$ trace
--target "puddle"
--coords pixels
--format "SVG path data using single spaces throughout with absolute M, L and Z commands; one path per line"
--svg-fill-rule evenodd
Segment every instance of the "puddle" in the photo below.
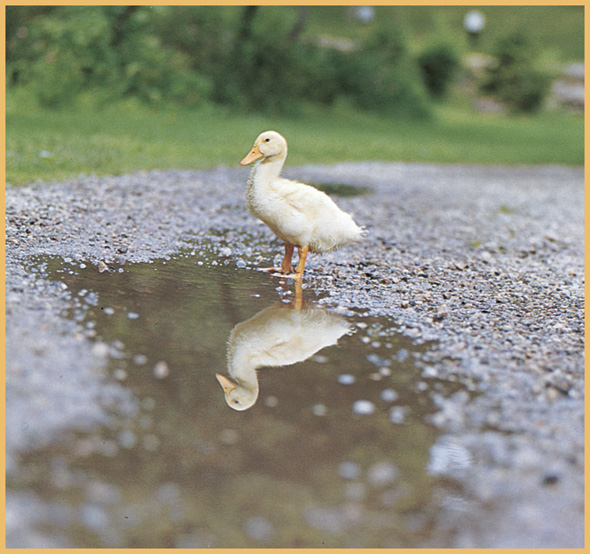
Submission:
M 30 518 L 42 519 L 42 528 L 60 544 L 79 547 L 374 547 L 415 547 L 424 544 L 440 510 L 436 492 L 443 482 L 427 471 L 438 430 L 427 423 L 427 416 L 437 411 L 430 397 L 436 393 L 446 396 L 459 389 L 457 384 L 423 378 L 416 361 L 429 345 L 417 345 L 397 333 L 391 320 L 326 310 L 311 290 L 304 289 L 301 294 L 260 272 L 219 263 L 188 253 L 172 259 L 125 266 L 101 273 L 93 266 L 50 259 L 38 264 L 40 274 L 65 283 L 72 295 L 72 307 L 67 316 L 78 320 L 98 348 L 109 348 L 108 378 L 132 392 L 137 405 L 126 414 L 116 414 L 113 424 L 67 433 L 49 447 L 19 455 L 19 472 L 8 479 L 7 492 L 32 503 Z M 229 392 L 227 404 L 221 382 L 240 385 Z M 237 388 L 241 390 L 239 410 L 231 408 Z
M 333 183 L 323 183 L 309 182 L 310 185 L 326 193 L 331 196 L 349 197 L 358 196 L 369 194 L 371 190 L 365 187 L 356 186 L 347 184 Z

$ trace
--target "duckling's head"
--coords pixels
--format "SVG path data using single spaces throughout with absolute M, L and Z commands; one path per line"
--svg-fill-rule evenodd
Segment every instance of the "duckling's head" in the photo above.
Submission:
M 287 143 L 283 136 L 274 131 L 267 131 L 260 134 L 255 141 L 254 145 L 250 152 L 241 160 L 240 165 L 247 165 L 258 160 L 269 161 L 280 158 L 285 158 L 287 154 Z
M 232 409 L 239 411 L 243 411 L 248 409 L 256 403 L 258 395 L 258 387 L 250 388 L 238 384 L 221 374 L 217 373 L 216 377 L 223 389 L 226 402 Z

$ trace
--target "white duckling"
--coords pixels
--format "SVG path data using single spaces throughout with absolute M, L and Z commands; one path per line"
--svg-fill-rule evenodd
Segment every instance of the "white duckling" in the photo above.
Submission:
M 310 305 L 299 309 L 290 304 L 280 302 L 263 310 L 251 318 L 236 325 L 231 332 L 227 344 L 227 361 L 228 371 L 232 379 L 218 373 L 216 377 L 223 389 L 227 404 L 232 408 L 239 411 L 247 410 L 256 403 L 259 393 L 257 369 L 263 367 L 277 367 L 291 365 L 305 360 L 323 348 L 336 344 L 340 337 L 351 330 L 345 318 Z
M 297 280 L 302 280 L 306 259 L 308 252 L 324 252 L 344 245 L 361 237 L 363 229 L 357 225 L 349 214 L 343 211 L 323 192 L 309 185 L 279 177 L 287 155 L 287 141 L 276 131 L 267 131 L 258 136 L 251 151 L 239 163 L 244 166 L 257 161 L 248 180 L 247 205 L 252 214 L 260 219 L 281 239 L 285 242 L 285 252 L 280 271 L 271 267 L 272 271 Z M 297 268 L 293 272 L 292 259 L 295 246 L 299 257 Z

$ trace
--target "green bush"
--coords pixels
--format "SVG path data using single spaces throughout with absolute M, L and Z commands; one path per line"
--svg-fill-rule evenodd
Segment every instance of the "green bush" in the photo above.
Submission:
M 13 46 L 11 54 L 13 58 L 8 67 L 9 83 L 17 83 L 21 85 L 33 87 L 41 104 L 50 107 L 57 107 L 70 104 L 83 89 L 90 86 L 110 86 L 118 82 L 114 70 L 116 53 L 110 47 L 110 26 L 103 10 L 99 7 L 92 7 L 82 10 L 72 7 L 65 7 L 48 15 L 40 15 L 36 20 L 36 24 L 28 26 L 26 33 L 20 31 L 22 38 Z
M 537 69 L 533 46 L 523 33 L 513 33 L 499 40 L 495 46 L 494 54 L 498 64 L 489 67 L 480 87 L 481 91 L 496 97 L 513 111 L 530 112 L 537 111 L 541 106 L 550 88 L 551 79 L 549 75 Z
M 294 30 L 301 21 L 295 8 L 247 6 L 234 7 L 176 6 L 65 6 L 43 7 L 13 6 L 7 8 L 7 66 L 8 86 L 27 88 L 44 107 L 67 107 L 94 91 L 101 102 L 128 96 L 149 104 L 168 102 L 189 106 L 210 101 L 229 105 L 238 109 L 283 113 L 294 112 L 307 103 L 331 104 L 343 98 L 357 107 L 375 112 L 417 116 L 428 114 L 427 100 L 416 63 L 409 56 L 402 36 L 397 29 L 377 29 L 353 52 L 344 52 L 318 46 L 311 40 L 301 40 Z
M 212 82 L 204 74 L 194 69 L 191 55 L 170 41 L 160 27 L 172 10 L 164 14 L 156 8 L 103 6 L 87 7 L 68 6 L 46 11 L 12 7 L 8 12 L 8 20 L 13 20 L 7 58 L 8 85 L 31 88 L 41 106 L 56 108 L 69 106 L 85 91 L 98 89 L 104 101 L 125 96 L 135 96 L 150 104 L 166 100 L 193 106 L 211 95 Z
M 334 85 L 331 79 L 324 78 L 329 74 L 328 58 L 313 45 L 290 39 L 289 34 L 293 24 L 291 19 L 283 17 L 280 11 L 260 9 L 254 18 L 251 25 L 246 29 L 236 26 L 231 47 L 224 52 L 222 59 L 214 66 L 210 67 L 215 86 L 214 99 L 219 102 L 235 106 L 241 109 L 279 113 L 294 112 L 305 101 L 330 102 L 332 93 L 325 89 L 332 89 Z
M 351 100 L 358 108 L 380 113 L 394 113 L 399 116 L 422 117 L 429 115 L 430 111 L 418 70 L 408 54 L 403 39 L 395 29 L 378 29 L 371 34 L 360 48 L 352 52 L 340 52 L 336 61 L 338 69 L 338 89 L 342 95 Z
M 460 63 L 457 54 L 451 46 L 447 44 L 438 44 L 429 47 L 420 54 L 417 60 L 425 85 L 431 96 L 438 98 L 442 98 L 446 93 L 449 86 L 452 82 Z

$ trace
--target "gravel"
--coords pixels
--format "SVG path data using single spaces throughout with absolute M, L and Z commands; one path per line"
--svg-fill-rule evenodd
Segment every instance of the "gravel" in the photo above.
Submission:
M 583 547 L 584 325 L 584 170 L 557 166 L 533 167 L 454 166 L 372 162 L 291 168 L 285 175 L 312 182 L 366 187 L 366 195 L 336 199 L 369 233 L 365 240 L 328 254 L 308 257 L 305 284 L 320 293 L 324 304 L 393 318 L 402 333 L 420 342 L 437 341 L 422 360 L 424 377 L 459 381 L 469 392 L 434 399 L 439 410 L 430 421 L 445 433 L 433 447 L 431 472 L 462 479 L 469 493 L 459 504 L 450 494 L 448 515 L 440 520 L 431 540 L 451 537 L 455 547 Z M 220 257 L 231 258 L 240 272 L 250 263 L 266 263 L 282 248 L 269 231 L 246 211 L 244 196 L 248 170 L 222 167 L 207 171 L 154 171 L 114 177 L 85 177 L 62 183 L 37 183 L 21 188 L 6 186 L 6 321 L 7 471 L 16 471 L 15 453 L 49 442 L 61 430 L 108 418 L 98 399 L 111 398 L 112 410 L 132 411 L 137 408 L 123 386 L 106 379 L 105 366 L 112 346 L 93 344 L 64 313 L 71 300 L 68 290 L 32 271 L 31 260 L 38 255 L 56 255 L 77 264 L 95 264 L 100 272 L 111 264 L 154 260 L 207 240 Z M 248 522 L 251 534 L 273 534 L 263 521 Z M 329 528 L 332 514 L 311 514 L 309 518 Z M 404 419 L 397 411 L 391 420 Z

